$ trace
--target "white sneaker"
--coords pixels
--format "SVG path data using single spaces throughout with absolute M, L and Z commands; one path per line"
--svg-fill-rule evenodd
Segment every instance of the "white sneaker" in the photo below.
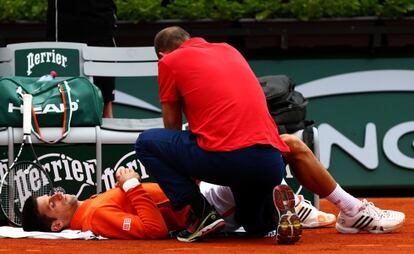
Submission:
M 312 205 L 310 201 L 304 199 L 303 195 L 297 195 L 300 202 L 295 206 L 295 210 L 300 219 L 303 228 L 312 228 L 323 227 L 328 226 L 334 224 L 336 220 L 336 216 L 333 214 L 327 213 L 320 211 Z
M 364 199 L 363 201 L 363 205 L 360 210 L 356 215 L 352 217 L 348 216 L 341 212 L 338 216 L 336 227 L 337 231 L 341 233 L 357 233 L 361 231 L 366 231 L 370 233 L 387 233 L 395 230 L 401 227 L 404 222 L 405 218 L 404 213 L 396 211 L 388 210 L 382 210 L 374 206 L 374 204 Z

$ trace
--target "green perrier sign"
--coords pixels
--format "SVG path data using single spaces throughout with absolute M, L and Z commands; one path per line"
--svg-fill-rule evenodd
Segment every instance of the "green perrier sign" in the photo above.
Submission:
M 15 76 L 28 76 L 39 77 L 49 73 L 52 69 L 57 72 L 59 76 L 80 76 L 80 58 L 79 49 L 47 48 L 35 48 L 33 49 L 23 49 L 15 51 Z

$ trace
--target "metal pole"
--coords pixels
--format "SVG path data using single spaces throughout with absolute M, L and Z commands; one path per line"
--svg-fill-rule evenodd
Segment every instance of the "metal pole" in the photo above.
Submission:
M 95 128 L 96 136 L 96 191 L 97 193 L 101 193 L 102 191 L 102 144 L 101 131 L 100 126 L 96 126 Z

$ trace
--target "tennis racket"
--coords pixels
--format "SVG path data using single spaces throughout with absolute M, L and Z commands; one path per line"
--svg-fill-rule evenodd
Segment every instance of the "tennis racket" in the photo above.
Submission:
M 31 138 L 31 124 L 32 102 L 32 95 L 28 94 L 23 94 L 23 140 L 19 150 L 12 164 L 1 180 L 0 187 L 0 198 L 1 210 L 10 223 L 16 226 L 21 226 L 21 221 L 23 206 L 26 199 L 32 195 L 36 197 L 38 196 L 47 195 L 53 190 L 52 182 L 47 173 L 39 162 L 36 154 L 34 150 Z M 30 150 L 33 157 L 33 161 L 19 159 L 24 149 Z M 31 149 L 26 149 L 28 145 Z

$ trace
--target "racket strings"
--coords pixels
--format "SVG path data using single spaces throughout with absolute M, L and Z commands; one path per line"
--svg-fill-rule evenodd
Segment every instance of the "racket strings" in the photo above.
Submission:
M 17 225 L 21 225 L 21 215 L 25 200 L 31 196 L 37 197 L 45 195 L 49 195 L 51 190 L 53 189 L 52 182 L 47 174 L 40 165 L 34 163 L 29 161 L 24 161 L 18 162 L 10 170 L 1 184 L 1 204 L 3 211 L 9 220 Z
M 22 152 L 23 148 L 25 144 L 25 137 L 23 141 L 21 144 L 18 152 L 17 155 L 11 165 L 10 168 L 13 168 L 15 163 L 16 163 L 20 156 Z

